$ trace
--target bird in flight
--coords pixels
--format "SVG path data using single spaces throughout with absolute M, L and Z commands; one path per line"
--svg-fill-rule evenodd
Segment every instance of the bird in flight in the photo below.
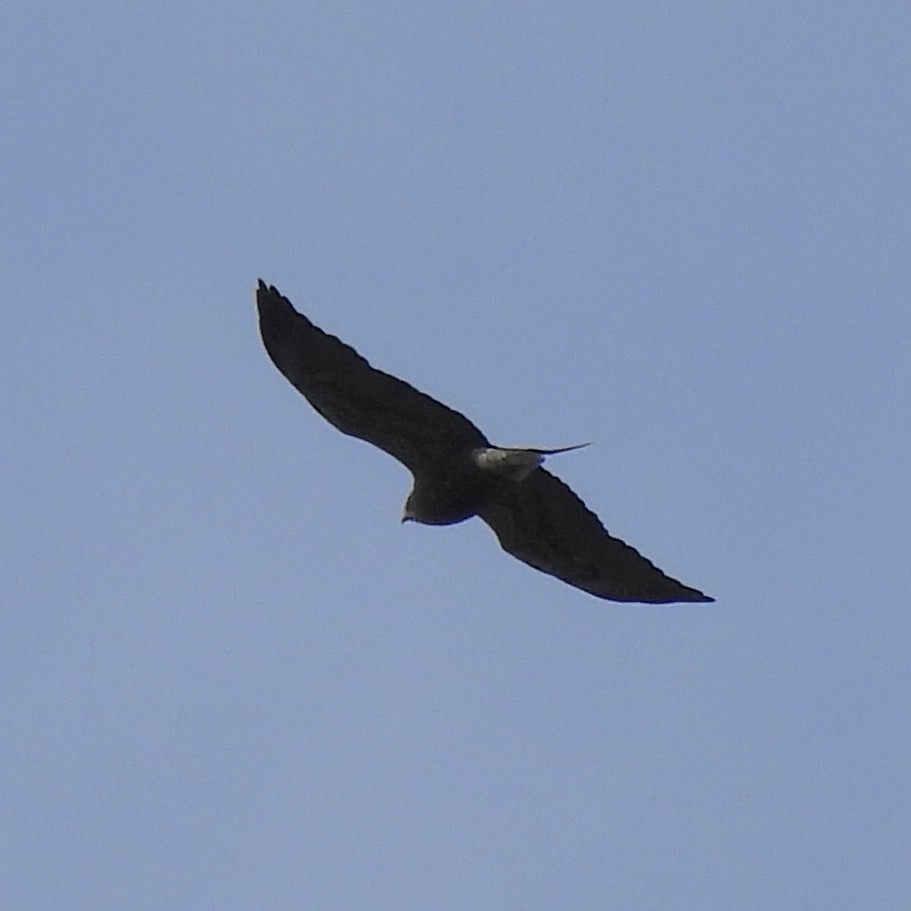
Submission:
M 599 598 L 623 602 L 710 602 L 715 599 L 666 575 L 633 548 L 608 533 L 594 513 L 563 482 L 542 467 L 545 457 L 581 447 L 550 449 L 494 447 L 470 420 L 401 380 L 374 368 L 351 347 L 317 327 L 274 287 L 259 281 L 256 297 L 261 335 L 267 353 L 283 375 L 304 395 L 313 408 L 340 431 L 373 444 L 403 463 L 413 475 L 413 487 L 407 498 L 402 520 L 432 525 L 450 525 L 477 515 L 492 529 L 503 549 L 523 562 Z

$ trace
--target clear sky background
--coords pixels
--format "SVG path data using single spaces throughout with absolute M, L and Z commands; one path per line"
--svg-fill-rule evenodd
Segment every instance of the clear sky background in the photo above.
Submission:
M 6 911 L 226 909 L 904 909 L 911 906 L 911 585 L 911 401 L 911 9 L 906 2 L 333 3 L 329 2 L 7 4 L 0 32 L 2 86 L 2 569 L 0 587 L 0 905 Z M 612 530 L 673 575 L 718 597 L 717 605 L 643 606 L 603 603 L 508 558 L 479 520 L 446 529 L 398 525 L 408 472 L 380 451 L 335 432 L 278 373 L 261 350 L 252 293 L 259 275 L 380 366 L 466 413 L 497 443 L 556 446 L 591 440 L 592 447 L 551 462 Z

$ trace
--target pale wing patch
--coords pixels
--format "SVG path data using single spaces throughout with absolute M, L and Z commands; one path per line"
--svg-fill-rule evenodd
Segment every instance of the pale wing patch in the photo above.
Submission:
M 472 456 L 475 463 L 480 469 L 498 474 L 516 481 L 524 479 L 536 468 L 544 462 L 544 456 L 541 452 L 530 450 L 510 448 L 485 447 L 474 450 Z

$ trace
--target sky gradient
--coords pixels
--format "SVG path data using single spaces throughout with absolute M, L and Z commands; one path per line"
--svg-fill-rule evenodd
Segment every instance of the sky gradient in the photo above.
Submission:
M 0 904 L 5 909 L 604 909 L 905 909 L 911 899 L 910 457 L 911 9 L 903 3 L 313 3 L 49 4 L 11 7 L 2 14 L 3 137 L 2 542 L 0 667 Z M 479 520 L 444 529 L 398 524 L 410 478 L 392 458 L 328 426 L 272 367 L 258 339 L 252 298 L 257 276 L 276 285 L 309 317 L 385 369 L 465 413 L 495 442 L 550 447 L 593 442 L 550 463 L 614 532 L 670 573 L 718 598 L 715 605 L 643 606 L 603 603 L 506 557 Z

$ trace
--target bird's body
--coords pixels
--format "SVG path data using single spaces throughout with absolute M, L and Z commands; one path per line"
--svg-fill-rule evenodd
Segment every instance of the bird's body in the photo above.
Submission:
M 551 450 L 495 447 L 488 446 L 454 452 L 451 457 L 415 477 L 414 486 L 405 504 L 403 519 L 431 525 L 455 524 L 479 514 L 485 505 L 499 498 L 518 482 L 523 480 L 543 463 L 546 456 L 583 447 L 578 445 Z
M 431 525 L 451 525 L 475 516 L 483 505 L 494 495 L 498 487 L 509 482 L 506 478 L 493 472 L 478 470 L 474 465 L 471 453 L 460 452 L 415 477 L 412 490 L 407 497 L 403 511 L 402 520 Z
M 566 485 L 541 467 L 544 457 L 580 447 L 574 446 L 551 450 L 495 447 L 466 417 L 392 376 L 374 368 L 352 348 L 318 328 L 274 288 L 260 281 L 257 293 L 260 328 L 266 350 L 277 367 L 323 417 L 346 434 L 366 440 L 395 457 L 411 471 L 415 481 L 405 505 L 403 519 L 430 525 L 454 524 L 477 515 L 491 527 L 505 550 L 532 566 L 599 597 L 613 600 L 658 603 L 714 600 L 700 592 L 669 577 L 631 547 L 608 534 L 598 519 Z

